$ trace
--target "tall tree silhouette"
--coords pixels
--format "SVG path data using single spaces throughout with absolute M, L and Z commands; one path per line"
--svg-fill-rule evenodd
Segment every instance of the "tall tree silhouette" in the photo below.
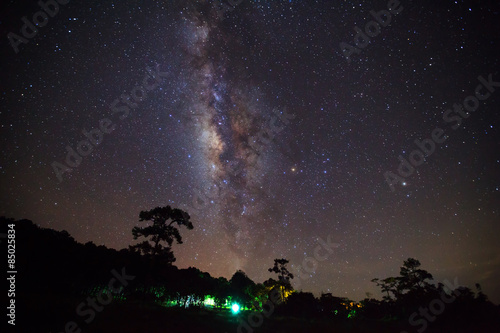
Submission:
M 413 258 L 409 258 L 404 261 L 403 265 L 400 270 L 399 287 L 399 292 L 411 292 L 424 289 L 429 287 L 429 283 L 425 280 L 432 280 L 433 276 L 425 270 L 420 268 L 421 264 L 419 260 Z
M 133 227 L 132 232 L 135 240 L 141 237 L 147 238 L 143 242 L 130 246 L 131 250 L 136 251 L 148 256 L 152 256 L 156 260 L 169 264 L 175 263 L 175 258 L 171 249 L 174 239 L 178 244 L 182 244 L 182 238 L 177 227 L 185 226 L 189 230 L 193 229 L 193 224 L 191 223 L 189 214 L 183 210 L 167 206 L 165 207 L 157 207 L 148 211 L 141 211 L 139 215 L 140 221 L 152 221 L 154 224 L 144 227 Z
M 278 276 L 280 287 L 281 296 L 283 301 L 286 301 L 285 292 L 287 290 L 292 290 L 290 280 L 294 278 L 293 274 L 289 272 L 286 266 L 289 262 L 289 261 L 283 258 L 281 259 L 274 259 L 274 266 L 268 269 L 269 272 L 273 272 L 279 275 Z

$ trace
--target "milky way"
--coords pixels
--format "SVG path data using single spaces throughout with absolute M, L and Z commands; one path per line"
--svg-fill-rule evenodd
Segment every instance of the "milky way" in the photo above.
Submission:
M 187 88 L 190 93 L 187 104 L 182 111 L 186 114 L 195 136 L 203 152 L 205 165 L 203 187 L 196 190 L 194 207 L 186 207 L 198 217 L 202 216 L 196 208 L 201 204 L 205 212 L 218 221 L 226 237 L 223 242 L 238 256 L 234 259 L 242 266 L 245 262 L 244 257 L 254 246 L 254 238 L 251 234 L 256 230 L 265 208 L 265 202 L 269 203 L 270 190 L 263 182 L 267 172 L 265 162 L 272 143 L 270 136 L 264 137 L 264 142 L 257 137 L 260 130 L 267 125 L 265 121 L 272 114 L 270 105 L 254 102 L 264 97 L 256 91 L 254 84 L 246 77 L 236 77 L 229 72 L 228 66 L 229 60 L 225 52 L 220 52 L 217 46 L 242 43 L 219 27 L 223 24 L 213 9 L 203 16 L 198 12 L 191 13 L 180 23 L 185 39 L 185 61 Z M 241 67 L 238 72 L 244 71 Z
M 480 92 L 492 94 L 454 130 L 443 119 L 444 112 L 474 93 L 481 76 L 499 82 L 500 8 L 497 1 L 400 1 L 401 11 L 366 43 L 358 40 L 359 49 L 347 61 L 340 45 L 356 45 L 356 37 L 374 17 L 372 13 L 387 9 L 388 1 L 234 1 L 235 7 L 221 7 L 214 1 L 168 1 L 121 2 L 105 1 L 69 2 L 15 52 L 6 35 L 11 32 L 22 35 L 23 16 L 29 20 L 41 9 L 36 2 L 2 4 L 0 24 L 2 28 L 2 84 L 0 124 L 0 215 L 29 219 L 45 227 L 68 231 L 76 240 L 121 249 L 133 244 L 131 229 L 139 223 L 139 211 L 167 205 L 184 209 L 192 216 L 194 230 L 181 230 L 184 243 L 172 246 L 179 267 L 194 266 L 215 276 L 230 277 L 240 268 L 258 283 L 272 276 L 267 270 L 276 258 L 287 258 L 295 272 L 313 259 L 317 246 L 328 240 L 338 245 L 328 257 L 293 284 L 316 294 L 327 292 L 360 300 L 369 292 L 378 297 L 382 296 L 370 279 L 397 275 L 404 260 L 413 256 L 439 281 L 455 279 L 472 288 L 477 281 L 492 300 L 500 302 L 500 257 L 499 253 L 500 187 L 499 113 L 500 89 L 495 85 Z M 446 128 L 449 138 L 392 191 L 383 174 L 397 171 L 401 156 L 407 159 L 417 147 L 414 141 L 428 138 L 436 127 Z M 94 148 L 59 179 L 52 166 L 56 162 L 66 165 L 67 147 L 77 150 L 87 131 L 99 128 L 102 119 L 112 128 Z M 153 70 L 163 74 L 145 97 L 133 102 L 133 92 Z M 128 105 L 128 114 L 112 111 Z

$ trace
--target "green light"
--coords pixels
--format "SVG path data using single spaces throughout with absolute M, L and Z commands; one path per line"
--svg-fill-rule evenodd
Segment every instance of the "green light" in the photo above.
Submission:
M 215 302 L 214 298 L 208 297 L 206 297 L 204 302 L 205 306 L 215 306 Z
M 239 305 L 235 303 L 236 304 L 233 304 L 231 308 L 233 312 L 234 313 L 238 313 L 240 311 L 240 307 Z

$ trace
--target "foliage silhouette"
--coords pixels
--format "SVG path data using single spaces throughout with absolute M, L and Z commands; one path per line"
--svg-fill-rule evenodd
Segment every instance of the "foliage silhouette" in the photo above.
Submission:
M 283 259 L 274 259 L 274 263 L 273 267 L 269 268 L 268 271 L 276 273 L 278 276 L 278 281 L 279 281 L 281 297 L 283 302 L 286 302 L 286 295 L 287 291 L 293 290 L 290 280 L 294 278 L 293 274 L 289 272 L 286 266 L 289 262 L 287 259 L 281 258 Z
M 161 331 L 178 332 L 182 330 L 176 326 L 177 320 L 184 320 L 184 331 L 196 331 L 202 324 L 206 332 L 235 331 L 240 320 L 231 315 L 226 306 L 235 300 L 255 312 L 261 312 L 270 326 L 263 325 L 262 332 L 279 331 L 324 331 L 333 326 L 340 332 L 348 332 L 354 326 L 361 332 L 416 331 L 408 319 L 413 313 L 427 307 L 445 294 L 453 301 L 446 304 L 442 314 L 434 316 L 428 323 L 427 333 L 443 331 L 466 332 L 496 332 L 500 324 L 498 319 L 499 308 L 490 302 L 478 284 L 474 291 L 465 287 L 447 288 L 441 283 L 431 283 L 432 275 L 421 268 L 420 261 L 407 259 L 402 265 L 399 276 L 376 280 L 384 290 L 384 300 L 367 298 L 359 303 L 329 294 L 323 294 L 318 298 L 308 292 L 295 292 L 290 294 L 286 303 L 275 303 L 274 315 L 264 311 L 263 306 L 270 298 L 271 292 L 281 287 L 289 272 L 283 269 L 289 261 L 275 260 L 279 280 L 269 279 L 261 283 L 255 283 L 242 271 L 237 271 L 229 281 L 223 277 L 215 277 L 194 267 L 180 269 L 172 265 L 161 267 L 152 264 L 154 255 L 142 255 L 129 249 L 115 250 L 89 242 L 82 244 L 75 241 L 68 232 L 42 228 L 27 220 L 0 219 L 0 225 L 16 223 L 16 263 L 22 273 L 17 275 L 16 286 L 16 301 L 19 318 L 31 318 L 17 322 L 20 332 L 49 331 L 60 332 L 67 321 L 74 320 L 84 324 L 82 317 L 75 317 L 75 307 L 83 301 L 99 298 L 100 293 L 111 292 L 113 301 L 106 310 L 99 313 L 99 319 L 90 326 L 81 326 L 82 331 L 114 331 L 133 332 L 127 327 L 139 322 L 144 331 Z M 120 271 L 123 266 L 128 274 L 137 276 L 126 288 L 110 291 L 108 285 L 113 269 Z M 208 296 L 213 299 L 215 307 L 209 313 L 204 303 Z M 186 308 L 191 309 L 189 315 L 179 311 Z M 221 331 L 217 325 L 223 322 L 227 325 Z M 155 323 L 162 323 L 160 327 L 148 328 Z M 172 322 L 163 321 L 164 316 L 172 318 Z M 156 280 L 147 279 L 151 274 L 157 276 Z M 104 330 L 101 325 L 115 325 Z M 150 316 L 152 320 L 141 320 Z M 241 315 L 247 316 L 245 309 Z M 135 313 L 142 313 L 139 318 Z
M 252 306 L 252 302 L 255 298 L 253 294 L 255 290 L 256 285 L 242 270 L 238 270 L 232 277 L 229 282 L 231 287 L 231 290 L 234 300 L 240 304 L 250 308 Z
M 132 233 L 135 240 L 141 237 L 147 238 L 142 242 L 129 247 L 131 250 L 136 251 L 144 255 L 155 257 L 157 261 L 168 264 L 172 264 L 176 260 L 171 249 L 174 239 L 178 244 L 182 244 L 182 238 L 176 225 L 180 227 L 184 226 L 189 230 L 193 229 L 193 224 L 191 223 L 189 214 L 183 210 L 168 206 L 164 207 L 157 207 L 148 211 L 141 211 L 139 215 L 140 221 L 152 221 L 154 224 L 144 227 L 133 227 Z

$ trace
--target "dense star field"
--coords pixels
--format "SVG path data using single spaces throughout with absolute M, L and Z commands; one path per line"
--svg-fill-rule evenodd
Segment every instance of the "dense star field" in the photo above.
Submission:
M 138 212 L 167 205 L 188 211 L 195 229 L 181 231 L 184 244 L 172 247 L 179 267 L 194 266 L 215 276 L 230 277 L 239 268 L 255 281 L 269 279 L 273 258 L 287 258 L 296 277 L 292 284 L 304 290 L 362 299 L 368 291 L 378 298 L 381 292 L 370 279 L 397 275 L 404 259 L 416 257 L 438 282 L 458 278 L 458 283 L 472 287 L 477 281 L 493 302 L 500 303 L 500 211 L 500 75 L 499 71 L 500 5 L 497 1 L 233 1 L 234 7 L 223 1 L 224 7 L 213 1 L 60 1 L 57 8 L 46 8 L 46 21 L 37 2 L 11 1 L 1 5 L 2 69 L 0 124 L 1 161 L 0 168 L 0 216 L 30 219 L 41 226 L 69 232 L 76 240 L 121 249 L 135 243 L 130 230 L 139 223 Z M 322 249 L 318 258 L 317 246 L 335 243 L 331 252 Z M 390 17 L 379 12 L 389 10 Z

